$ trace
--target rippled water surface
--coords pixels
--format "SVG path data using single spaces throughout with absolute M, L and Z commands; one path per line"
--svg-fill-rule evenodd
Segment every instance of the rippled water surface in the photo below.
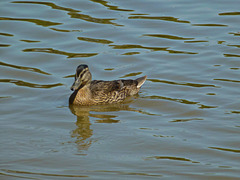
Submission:
M 196 1 L 186 0 L 125 0 L 121 1 L 91 0 L 18 1 L 0 0 L 0 100 L 1 104 L 0 133 L 0 179 L 145 179 L 238 179 L 240 175 L 240 29 L 240 17 L 239 0 L 201 0 Z M 112 80 L 122 78 L 136 78 L 147 74 L 148 78 L 138 95 L 121 104 L 87 107 L 68 106 L 68 98 L 71 93 L 70 87 L 73 82 L 76 67 L 83 63 L 88 64 L 94 79 Z

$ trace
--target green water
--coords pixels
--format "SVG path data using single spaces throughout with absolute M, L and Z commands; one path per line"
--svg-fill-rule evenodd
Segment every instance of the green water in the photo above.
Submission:
M 45 1 L 17 1 L 1 0 L 0 5 L 0 115 L 0 179 L 124 179 L 226 179 L 234 180 L 240 177 L 239 159 L 240 147 L 240 48 L 240 13 L 238 0 L 221 1 L 159 0 L 117 1 L 79 0 Z M 88 65 L 95 80 L 112 80 L 122 78 L 136 78 L 147 74 L 148 78 L 138 94 L 122 104 L 86 107 L 68 106 L 68 98 L 71 94 L 70 87 L 73 82 L 76 67 L 83 63 Z

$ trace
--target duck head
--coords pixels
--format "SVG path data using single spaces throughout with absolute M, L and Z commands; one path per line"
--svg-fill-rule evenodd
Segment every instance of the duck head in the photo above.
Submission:
M 71 85 L 71 90 L 74 91 L 82 87 L 91 82 L 92 78 L 92 76 L 87 65 L 83 64 L 82 64 L 77 67 L 75 76 L 75 80 L 72 86 Z

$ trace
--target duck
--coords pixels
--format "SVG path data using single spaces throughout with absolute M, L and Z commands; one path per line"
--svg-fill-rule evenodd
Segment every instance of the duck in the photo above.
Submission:
M 147 79 L 147 76 L 140 77 L 136 79 L 122 79 L 109 81 L 99 80 L 92 80 L 92 75 L 87 64 L 80 64 L 76 70 L 75 77 L 75 81 L 71 87 L 72 93 L 69 98 L 69 105 L 74 105 L 89 106 L 94 105 L 107 104 L 120 103 L 124 101 L 127 97 L 132 96 L 138 93 L 141 87 Z

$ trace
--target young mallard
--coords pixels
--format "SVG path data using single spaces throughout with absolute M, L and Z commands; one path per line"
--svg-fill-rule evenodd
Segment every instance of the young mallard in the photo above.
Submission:
M 84 105 L 88 105 L 107 104 L 116 103 L 124 101 L 126 97 L 131 96 L 138 93 L 140 89 L 140 88 L 144 83 L 147 77 L 148 76 L 144 76 L 131 81 L 130 79 L 124 80 L 125 79 L 109 81 L 95 80 L 92 81 L 92 76 L 87 65 L 82 64 L 77 67 L 75 77 L 75 81 L 70 89 L 74 91 L 71 95 L 69 99 L 69 104 Z

